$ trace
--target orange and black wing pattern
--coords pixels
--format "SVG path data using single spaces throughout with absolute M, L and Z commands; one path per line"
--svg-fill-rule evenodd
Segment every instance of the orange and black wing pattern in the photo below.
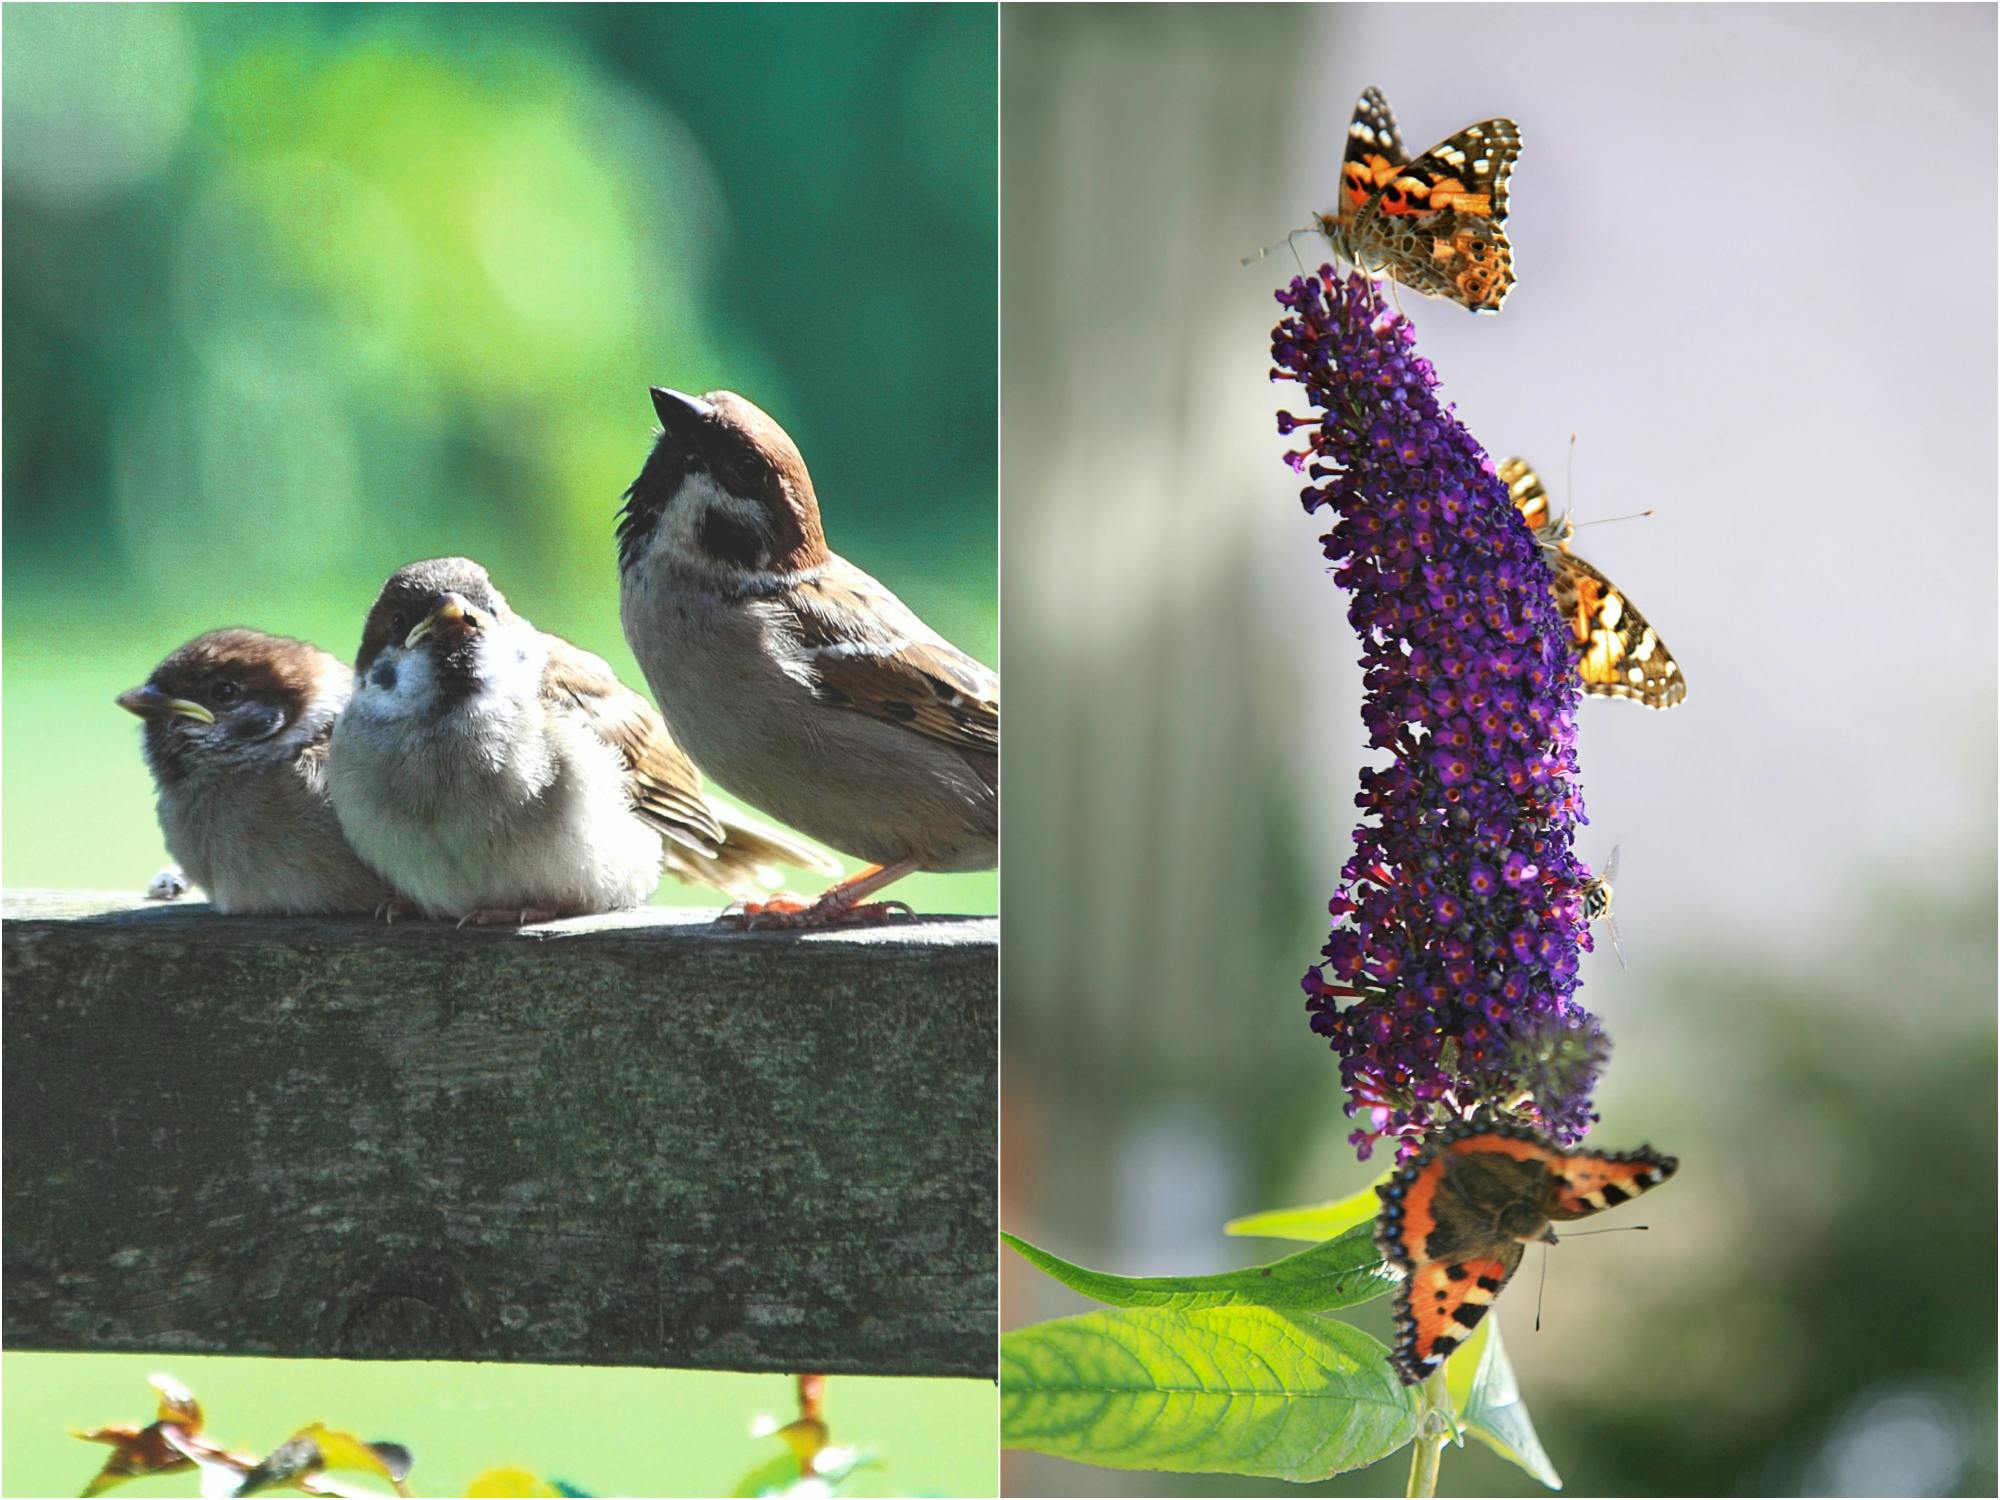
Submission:
M 1412 1271 L 1399 1289 L 1394 1303 L 1395 1343 L 1390 1357 L 1402 1382 L 1415 1385 L 1436 1371 L 1472 1334 L 1525 1255 L 1523 1245 L 1510 1242 L 1488 1257 L 1469 1257 L 1458 1262 L 1426 1262 Z
M 1350 127 L 1343 163 L 1339 218 L 1352 222 L 1383 187 L 1393 181 L 1408 157 L 1390 107 L 1380 90 L 1370 85 L 1357 103 Z
M 1685 700 L 1688 689 L 1678 663 L 1642 614 L 1601 571 L 1569 550 L 1574 528 L 1565 517 L 1554 517 L 1541 479 L 1525 460 L 1514 456 L 1496 470 L 1513 503 L 1541 546 L 1551 571 L 1553 600 L 1571 635 L 1572 652 L 1584 692 L 1592 696 L 1625 698 L 1662 711 Z
M 1412 1385 L 1431 1375 L 1470 1337 L 1520 1263 L 1526 1243 L 1554 1239 L 1551 1220 L 1580 1218 L 1629 1199 L 1673 1175 L 1676 1161 L 1645 1148 L 1618 1155 L 1564 1151 L 1536 1132 L 1519 1126 L 1478 1121 L 1448 1130 L 1377 1189 L 1382 1202 L 1375 1238 L 1384 1258 L 1406 1273 L 1395 1299 L 1396 1340 L 1390 1358 L 1401 1380 Z
M 1553 1169 L 1559 1184 L 1558 1196 L 1548 1215 L 1555 1220 L 1574 1220 L 1617 1206 L 1668 1180 L 1677 1170 L 1678 1160 L 1644 1147 L 1615 1155 L 1575 1153 L 1560 1156 Z
M 1508 180 L 1522 145 L 1515 122 L 1497 117 L 1467 127 L 1411 160 L 1389 107 L 1379 89 L 1369 87 L 1356 106 L 1343 158 L 1339 198 L 1333 213 L 1315 215 L 1314 222 L 1340 253 L 1371 274 L 1384 274 L 1420 292 L 1454 301 L 1476 312 L 1498 312 L 1514 282 L 1510 245 L 1503 227 L 1508 205 Z

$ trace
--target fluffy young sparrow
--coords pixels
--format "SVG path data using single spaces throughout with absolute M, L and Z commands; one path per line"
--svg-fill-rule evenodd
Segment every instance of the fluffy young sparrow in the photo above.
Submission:
M 880 583 L 827 548 L 813 485 L 796 445 L 769 415 L 733 392 L 698 397 L 653 389 L 662 432 L 627 496 L 618 529 L 623 630 L 675 736 L 707 774 L 732 794 L 834 848 L 869 862 L 870 868 L 834 887 L 809 908 L 763 909 L 756 920 L 802 925 L 888 911 L 890 903 L 862 906 L 863 899 L 906 873 L 989 869 L 997 863 L 998 675 L 942 639 Z
M 333 726 L 352 689 L 352 674 L 342 661 L 306 642 L 244 629 L 224 629 L 200 635 L 164 659 L 145 683 L 118 696 L 116 703 L 144 720 L 143 749 L 157 792 L 158 817 L 169 853 L 221 912 L 316 914 L 372 911 L 393 894 L 347 844 L 326 793 L 327 750 Z M 161 899 L 176 894 L 161 876 L 147 894 Z
M 525 922 L 636 906 L 652 893 L 663 870 L 744 897 L 778 885 L 777 863 L 836 870 L 826 855 L 743 822 L 705 800 L 697 773 L 646 700 L 620 683 L 606 663 L 518 617 L 478 563 L 450 557 L 411 564 L 389 578 L 368 616 L 355 669 L 355 694 L 335 727 L 328 770 L 333 804 L 350 843 L 410 903 L 429 915 L 478 922 Z

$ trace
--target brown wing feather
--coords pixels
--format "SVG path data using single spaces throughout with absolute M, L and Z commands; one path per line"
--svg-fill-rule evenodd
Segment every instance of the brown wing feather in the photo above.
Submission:
M 891 655 L 842 657 L 823 661 L 817 667 L 817 691 L 824 700 L 906 726 L 931 737 L 969 749 L 998 751 L 998 683 L 981 680 L 985 669 L 953 649 L 911 643 Z
M 698 770 L 673 741 L 663 720 L 645 699 L 619 681 L 604 661 L 554 636 L 546 636 L 550 652 L 544 692 L 551 700 L 581 713 L 594 732 L 621 755 L 628 770 L 628 784 L 637 814 L 666 838 L 706 856 L 714 856 L 726 833 L 702 794 Z
M 794 633 L 814 692 L 823 701 L 873 716 L 971 751 L 997 752 L 999 733 L 999 676 L 937 635 L 889 591 L 864 572 L 837 560 L 818 580 L 793 592 Z
M 828 877 L 838 876 L 843 868 L 837 860 L 813 846 L 751 822 L 727 807 L 717 805 L 714 810 L 724 830 L 724 841 L 712 859 L 668 845 L 666 867 L 677 878 L 699 882 L 741 898 L 756 898 L 784 884 L 779 866 L 788 866 Z

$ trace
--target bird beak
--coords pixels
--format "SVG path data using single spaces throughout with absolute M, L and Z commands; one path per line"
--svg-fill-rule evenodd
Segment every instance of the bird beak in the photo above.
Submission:
M 118 695 L 114 702 L 138 717 L 149 719 L 167 716 L 178 716 L 212 725 L 216 722 L 214 714 L 200 703 L 171 697 L 149 683 Z
M 686 432 L 698 424 L 713 420 L 716 414 L 715 409 L 708 401 L 670 388 L 654 387 L 650 392 L 657 415 L 663 426 L 668 432 Z
M 479 629 L 485 623 L 480 613 L 461 596 L 455 593 L 447 593 L 427 617 L 410 631 L 402 644 L 407 648 L 412 648 L 436 631 L 449 627 L 468 634 Z

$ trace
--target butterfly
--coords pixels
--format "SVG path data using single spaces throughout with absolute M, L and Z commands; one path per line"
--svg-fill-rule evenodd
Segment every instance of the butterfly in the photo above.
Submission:
M 1503 227 L 1507 211 L 1507 179 L 1522 146 L 1517 125 L 1502 117 L 1471 125 L 1414 160 L 1409 159 L 1385 97 L 1371 85 L 1360 98 L 1349 131 L 1337 211 L 1313 216 L 1315 225 L 1340 255 L 1369 273 L 1381 272 L 1421 293 L 1447 298 L 1475 312 L 1498 312 L 1514 281 L 1511 248 Z
M 1451 1352 L 1470 1336 L 1515 1271 L 1528 1243 L 1557 1241 L 1552 1222 L 1582 1218 L 1625 1202 L 1670 1178 L 1678 1162 L 1644 1147 L 1615 1155 L 1563 1150 L 1530 1128 L 1477 1119 L 1444 1132 L 1376 1189 L 1382 1201 L 1375 1239 L 1385 1259 L 1407 1273 L 1395 1298 L 1395 1345 L 1390 1359 L 1403 1383 L 1414 1385 L 1439 1369 Z
M 1568 549 L 1575 527 L 1567 515 L 1553 518 L 1548 496 L 1540 478 L 1526 461 L 1514 456 L 1499 466 L 1498 476 L 1541 547 L 1553 574 L 1553 595 L 1558 612 L 1569 626 L 1584 693 L 1595 696 L 1630 699 L 1656 709 L 1669 709 L 1687 698 L 1687 686 L 1678 664 L 1646 620 L 1605 575 Z

